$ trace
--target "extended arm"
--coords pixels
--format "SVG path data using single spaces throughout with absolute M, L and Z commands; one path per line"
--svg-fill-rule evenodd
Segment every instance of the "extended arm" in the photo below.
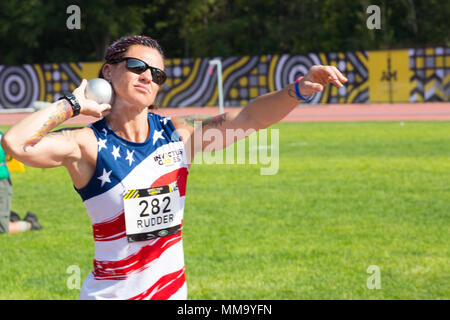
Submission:
M 181 117 L 174 120 L 175 127 L 181 131 L 181 135 L 189 145 L 192 156 L 197 152 L 206 151 L 215 151 L 224 148 L 238 140 L 242 139 L 255 131 L 266 128 L 280 121 L 301 102 L 295 92 L 294 84 L 291 84 L 281 90 L 265 94 L 257 98 L 244 108 L 238 110 L 225 113 L 214 117 L 197 117 L 193 116 Z M 305 96 L 322 91 L 325 86 L 331 83 L 341 88 L 347 80 L 339 71 L 337 68 L 330 66 L 313 66 L 306 75 L 299 83 L 300 95 Z M 216 139 L 221 139 L 221 143 L 217 143 Z M 201 141 L 199 142 L 197 137 L 201 137 Z
M 258 129 L 265 128 L 280 121 L 302 101 L 297 96 L 295 92 L 295 84 L 291 84 L 281 90 L 263 95 L 254 100 L 245 108 L 241 112 L 236 119 L 242 116 L 242 121 L 249 121 Z M 302 78 L 299 84 L 299 90 L 302 96 L 311 95 L 322 91 L 327 84 L 334 84 L 340 89 L 347 80 L 338 69 L 332 66 L 312 66 L 306 76 Z

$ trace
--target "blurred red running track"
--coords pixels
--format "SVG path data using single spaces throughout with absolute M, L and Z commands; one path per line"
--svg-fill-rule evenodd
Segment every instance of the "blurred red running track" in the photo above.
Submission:
M 421 121 L 425 120 L 446 121 L 450 121 L 450 103 L 415 103 L 393 104 L 336 104 L 306 105 L 296 108 L 287 115 L 282 121 L 289 122 L 318 122 L 323 121 L 327 122 L 376 121 Z M 166 116 L 203 115 L 216 115 L 219 111 L 218 107 L 189 107 L 187 108 L 165 108 L 157 110 L 156 113 Z M 30 113 L 12 113 L 10 114 L 0 114 L 0 125 L 10 125 L 15 123 Z M 96 118 L 81 115 L 69 120 L 64 123 L 67 124 L 84 125 L 96 121 Z M 225 108 L 225 112 L 232 110 L 236 110 L 236 108 Z

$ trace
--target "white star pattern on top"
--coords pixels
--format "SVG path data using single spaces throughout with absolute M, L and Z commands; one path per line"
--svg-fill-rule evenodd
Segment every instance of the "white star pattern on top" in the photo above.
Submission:
M 111 153 L 114 157 L 114 158 L 116 161 L 118 157 L 119 158 L 121 157 L 119 151 L 120 151 L 120 147 L 121 146 L 117 147 L 113 145 L 113 152 Z
M 102 188 L 106 182 L 111 183 L 111 181 L 109 177 L 111 175 L 112 171 L 111 169 L 108 173 L 103 167 L 103 175 L 98 177 L 97 179 L 101 180 L 102 181 L 101 186 Z
M 153 137 L 153 144 L 155 144 L 155 142 L 159 139 L 164 139 L 164 140 L 166 139 L 162 136 L 163 130 L 157 131 L 155 129 Z
M 107 131 L 106 128 L 103 128 L 102 131 L 105 136 L 107 135 Z
M 98 141 L 98 151 L 100 152 L 102 149 L 103 148 L 107 149 L 106 143 L 107 141 L 107 139 L 101 139 L 101 137 Z
M 136 160 L 133 159 L 134 149 L 131 153 L 129 150 L 125 150 L 127 151 L 127 155 L 126 160 L 130 161 L 129 162 L 130 167 L 131 166 L 132 162 Z
M 163 122 L 163 125 L 166 125 L 168 121 L 169 118 L 164 118 L 159 120 L 161 121 L 159 122 Z

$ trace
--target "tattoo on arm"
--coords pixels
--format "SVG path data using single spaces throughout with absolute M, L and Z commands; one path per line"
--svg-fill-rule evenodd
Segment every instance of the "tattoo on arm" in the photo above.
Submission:
M 226 120 L 226 114 L 220 114 L 220 115 L 212 117 L 208 116 L 196 116 L 190 115 L 183 117 L 180 118 L 180 124 L 185 125 L 189 125 L 193 127 L 195 126 L 195 122 L 201 122 L 203 127 L 204 126 L 217 127 L 224 123 Z
M 288 91 L 288 95 L 293 98 L 294 98 L 299 101 L 300 101 L 302 100 L 298 98 L 296 94 L 295 90 L 292 85 L 291 87 L 289 87 Z
M 27 140 L 23 148 L 24 152 L 26 152 L 28 147 L 32 147 L 38 143 L 48 132 L 72 116 L 73 112 L 72 108 L 70 104 L 67 100 L 63 99 L 58 102 L 56 106 L 56 113 L 52 114 L 39 130 L 30 138 L 32 139 Z
M 179 118 L 179 123 L 182 125 L 186 125 L 194 127 L 194 123 L 197 121 L 202 121 L 201 116 L 197 116 L 187 115 L 189 116 L 184 116 Z
M 217 127 L 223 124 L 226 120 L 226 115 L 225 113 L 217 116 L 208 118 L 202 122 L 203 126 L 208 126 Z

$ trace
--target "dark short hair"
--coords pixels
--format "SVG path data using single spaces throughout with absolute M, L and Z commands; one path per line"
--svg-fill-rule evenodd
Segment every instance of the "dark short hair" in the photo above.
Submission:
M 114 42 L 108 47 L 106 52 L 105 57 L 106 62 L 122 58 L 130 46 L 135 45 L 141 45 L 149 47 L 157 50 L 161 55 L 164 60 L 164 53 L 161 47 L 158 42 L 150 37 L 141 35 L 142 36 L 126 36 L 121 38 Z

